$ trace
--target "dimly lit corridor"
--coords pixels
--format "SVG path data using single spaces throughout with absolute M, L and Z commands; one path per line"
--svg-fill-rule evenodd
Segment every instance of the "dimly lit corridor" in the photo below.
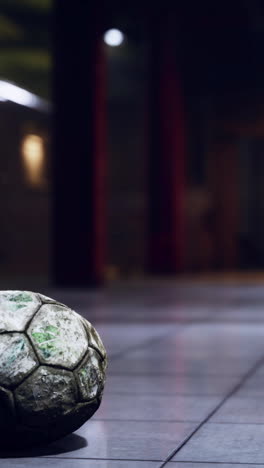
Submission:
M 0 468 L 212 468 L 255 468 L 264 465 L 264 224 L 264 4 L 261 0 L 171 1 L 151 5 L 145 0 L 138 2 L 66 0 L 2 0 L 0 8 L 0 289 L 33 291 L 45 294 L 64 304 L 81 315 L 89 320 L 99 332 L 109 357 L 105 392 L 99 410 L 79 430 L 49 445 L 19 451 L 0 449 Z M 69 372 L 75 397 L 73 409 L 100 403 L 101 394 L 81 399 L 77 376 L 90 351 L 89 333 L 82 329 L 87 348 L 70 368 L 43 361 L 36 352 L 33 370 L 18 383 L 5 386 L 1 380 L 7 364 L 0 365 L 0 420 L 6 432 L 7 397 L 18 424 L 34 433 L 35 426 L 46 434 L 63 420 L 50 418 L 48 425 L 32 426 L 20 414 L 15 392 L 44 364 L 52 376 Z M 9 345 L 10 334 L 27 332 L 33 314 L 23 330 L 0 328 L 0 338 Z M 56 340 L 59 334 L 46 340 L 46 329 L 53 333 L 44 313 L 47 328 L 38 332 L 45 343 Z M 41 398 L 45 412 L 54 391 Z M 65 344 L 70 320 L 60 338 Z M 62 321 L 54 311 L 54 319 L 59 330 Z M 34 358 L 35 345 L 26 337 Z M 34 405 L 39 409 L 32 384 Z M 62 417 L 70 415 L 69 404 Z M 57 392 L 58 400 L 63 401 L 63 393 Z M 37 295 L 39 307 L 46 307 Z M 85 376 L 87 386 L 92 373 Z M 103 389 L 103 377 L 97 387 Z

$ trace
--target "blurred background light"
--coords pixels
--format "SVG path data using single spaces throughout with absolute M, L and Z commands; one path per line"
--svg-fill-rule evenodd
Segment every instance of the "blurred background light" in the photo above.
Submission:
M 49 103 L 43 99 L 28 91 L 24 89 L 19 87 L 16 85 L 6 81 L 0 80 L 0 101 L 8 101 L 31 108 L 42 110 L 49 110 Z
M 108 45 L 112 47 L 116 47 L 121 45 L 123 43 L 124 39 L 124 35 L 120 30 L 116 29 L 110 29 L 106 31 L 104 35 L 104 42 Z
M 45 155 L 43 138 L 37 135 L 31 134 L 27 134 L 24 138 L 22 142 L 22 154 L 26 178 L 30 185 L 37 186 L 42 185 L 43 175 L 44 159 Z

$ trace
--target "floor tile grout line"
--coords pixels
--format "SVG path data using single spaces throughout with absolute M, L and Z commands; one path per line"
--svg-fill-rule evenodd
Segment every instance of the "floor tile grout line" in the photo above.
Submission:
M 213 465 L 213 466 L 217 465 L 221 466 L 222 465 L 226 465 L 226 462 L 222 462 L 216 461 L 218 462 L 199 461 L 195 461 L 187 460 L 189 461 L 183 460 L 185 461 L 178 460 L 176 461 L 171 461 L 168 463 L 175 463 L 188 464 L 190 463 L 199 465 L 203 466 L 205 464 Z M 254 463 L 232 462 L 228 462 L 228 465 L 242 466 L 259 466 L 263 467 L 263 463 Z
M 263 402 L 263 396 L 257 395 L 245 395 L 241 394 L 243 395 L 239 395 L 236 397 L 234 398 L 241 400 L 262 400 Z M 218 396 L 216 395 L 212 395 L 213 396 Z M 208 395 L 208 396 L 212 396 L 210 395 Z M 136 394 L 139 395 L 141 394 Z M 198 394 L 197 396 L 199 396 Z
M 178 445 L 174 451 L 166 458 L 159 468 L 164 468 L 168 462 L 172 460 L 172 459 L 189 441 L 211 418 L 223 405 L 223 404 L 237 392 L 249 378 L 253 376 L 256 371 L 263 365 L 264 361 L 264 356 L 262 356 L 250 370 L 242 377 L 241 381 L 234 386 L 231 390 L 223 399 L 208 415 L 183 441 L 182 443 Z
M 240 422 L 222 421 L 211 421 L 207 422 L 207 424 L 212 425 L 226 425 L 230 426 L 234 425 L 245 426 L 264 426 L 264 419 L 263 422 Z M 264 464 L 263 465 L 264 467 Z

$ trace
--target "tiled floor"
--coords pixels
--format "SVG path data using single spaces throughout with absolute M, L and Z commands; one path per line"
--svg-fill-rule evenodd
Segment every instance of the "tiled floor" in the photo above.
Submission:
M 45 448 L 17 453 L 2 453 L 0 468 L 51 467 L 66 468 L 209 468 L 216 466 L 223 468 L 244 468 L 264 466 L 264 285 L 245 282 L 241 284 L 189 283 L 162 280 L 117 284 L 100 292 L 70 291 L 42 291 L 75 308 L 95 324 L 107 348 L 110 359 L 106 389 L 101 407 L 91 420 L 74 434 Z

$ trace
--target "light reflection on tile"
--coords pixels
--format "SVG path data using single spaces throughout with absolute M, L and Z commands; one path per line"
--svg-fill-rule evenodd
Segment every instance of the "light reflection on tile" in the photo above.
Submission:
M 182 327 L 178 325 L 164 324 L 163 325 L 157 324 L 150 325 L 148 324 L 126 324 L 119 323 L 115 324 L 97 324 L 96 327 L 103 341 L 109 355 L 116 354 L 131 348 L 135 350 L 137 346 L 140 346 L 152 340 L 158 340 L 168 336 L 172 332 L 176 334 L 181 331 Z
M 121 420 L 141 420 L 144 416 L 144 420 L 171 421 L 201 421 L 206 418 L 209 413 L 221 402 L 221 397 L 212 397 L 168 395 L 164 396 L 160 395 L 156 396 L 150 395 L 116 395 L 112 394 L 103 400 L 100 408 L 96 414 L 94 419 Z
M 263 354 L 263 328 L 258 325 L 254 325 L 244 324 L 240 325 L 228 324 L 208 324 L 195 324 L 187 326 L 178 331 L 175 335 L 172 334 L 161 341 L 147 347 L 144 352 L 146 358 L 154 356 L 167 359 L 181 357 L 184 359 L 190 358 L 209 359 L 223 359 L 238 358 L 240 359 Z
M 204 376 L 223 376 L 227 377 L 242 376 L 246 374 L 256 363 L 258 357 L 251 357 L 247 359 L 239 358 L 220 359 L 216 362 L 214 359 L 202 360 L 194 358 L 184 359 L 184 357 L 167 360 L 167 359 L 157 359 L 153 357 L 144 357 L 144 351 L 140 355 L 138 352 L 135 358 L 132 353 L 122 358 L 110 361 L 108 373 L 118 375 L 122 374 L 129 375 L 164 375 L 179 376 L 183 375 Z
M 263 332 L 261 327 L 255 325 L 251 326 L 247 325 L 234 326 L 220 324 L 216 327 L 211 324 L 195 324 L 181 329 L 173 336 L 165 337 L 156 343 L 151 343 L 142 349 L 131 350 L 126 355 L 111 363 L 109 372 L 115 374 L 125 373 L 142 374 L 157 374 L 168 375 L 173 374 L 202 375 L 234 375 L 241 376 L 254 366 L 263 354 Z
M 46 459 L 42 458 L 25 458 L 21 459 L 15 459 L 1 460 L 1 468 L 22 468 L 26 467 L 31 468 L 47 468 L 51 467 L 58 468 L 135 468 L 135 461 L 99 460 L 89 460 L 65 459 L 61 460 L 57 458 L 52 458 Z M 157 462 L 144 462 L 136 461 L 136 468 L 159 468 L 161 463 Z
M 212 376 L 205 375 L 200 377 L 191 375 L 169 376 L 159 376 L 136 375 L 132 376 L 126 375 L 113 375 L 110 373 L 107 377 L 105 392 L 105 396 L 112 393 L 138 395 L 138 394 L 169 395 L 174 394 L 189 395 L 218 395 L 222 396 L 227 394 L 238 382 L 240 378 L 231 376 L 226 377 Z
M 72 452 L 68 451 L 65 452 L 65 442 L 62 440 L 52 444 L 57 457 L 70 458 L 95 458 L 100 459 L 104 458 L 113 459 L 160 461 L 164 460 L 185 438 L 196 427 L 195 423 L 178 423 L 156 422 L 110 421 L 98 421 L 92 420 L 86 424 L 79 430 L 75 433 L 87 439 L 88 445 Z
M 69 305 L 93 321 L 111 320 L 132 322 L 137 321 L 153 322 L 153 320 L 160 322 L 167 320 L 184 321 L 209 319 L 211 321 L 249 321 L 264 321 L 263 312 L 264 297 L 262 284 L 247 283 L 241 284 L 223 284 L 220 278 L 218 283 L 213 283 L 209 280 L 178 282 L 173 279 L 160 279 L 154 280 L 149 278 L 142 281 L 121 281 L 101 290 L 88 291 L 82 290 L 62 290 L 51 288 L 39 291 Z

